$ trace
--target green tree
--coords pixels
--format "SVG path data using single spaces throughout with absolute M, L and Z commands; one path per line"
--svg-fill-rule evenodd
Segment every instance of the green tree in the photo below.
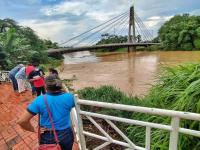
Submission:
M 0 64 L 1 68 L 0 69 L 4 70 L 7 69 L 8 64 L 7 63 L 7 58 L 6 60 L 7 55 L 5 51 L 1 45 L 0 46 Z
M 169 50 L 181 50 L 179 49 L 186 50 L 192 50 L 199 49 L 198 39 L 200 38 L 200 16 L 191 16 L 188 14 L 185 14 L 181 15 L 177 15 L 172 18 L 168 21 L 160 28 L 158 38 L 160 42 L 161 42 L 164 49 Z
M 196 49 L 200 50 L 200 39 L 196 39 L 195 41 L 194 39 L 194 44 Z
M 32 29 L 28 27 L 24 27 L 17 25 L 17 24 L 14 20 L 10 19 L 5 19 L 1 20 L 0 18 L 0 40 L 1 48 L 0 52 L 1 58 L 0 58 L 2 61 L 6 55 L 6 62 L 4 63 L 0 62 L 1 68 L 8 69 L 14 66 L 19 63 L 29 62 L 31 61 L 35 61 L 43 63 L 47 63 L 50 59 L 45 51 L 46 50 L 50 48 L 58 48 L 57 43 L 53 43 L 52 41 L 48 40 L 43 40 L 38 37 Z M 38 57 L 37 59 L 35 58 Z
M 128 40 L 127 36 L 112 35 L 111 35 L 107 33 L 108 34 L 104 34 L 100 36 L 103 37 L 101 39 L 98 43 L 97 41 L 97 45 L 105 44 L 118 43 L 123 43 L 127 42 L 127 38 Z

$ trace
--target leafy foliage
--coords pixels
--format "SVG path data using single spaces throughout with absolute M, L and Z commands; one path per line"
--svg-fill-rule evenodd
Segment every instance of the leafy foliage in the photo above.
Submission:
M 95 45 L 107 44 L 116 43 L 123 43 L 127 42 L 127 38 L 128 40 L 127 36 L 123 36 L 113 35 L 108 34 L 104 34 L 100 36 L 102 36 L 101 40 Z
M 1 59 L 6 56 L 6 62 L 4 61 L 0 61 L 1 68 L 4 69 L 9 69 L 15 65 L 19 63 L 30 62 L 36 61 L 39 62 L 46 63 L 50 60 L 49 59 L 45 51 L 43 51 L 49 48 L 56 48 L 58 43 L 54 43 L 49 40 L 43 40 L 38 37 L 32 29 L 28 27 L 24 27 L 17 25 L 17 24 L 14 20 L 10 19 L 5 19 L 1 20 L 0 18 L 0 41 L 1 47 L 0 51 Z
M 7 58 L 6 60 L 7 56 L 7 55 L 5 51 L 1 45 L 0 46 L 0 60 L 1 68 L 5 70 L 7 65 L 8 65 L 7 62 Z
M 159 33 L 159 39 L 163 45 L 163 48 L 167 50 L 192 50 L 199 49 L 200 47 L 199 41 L 198 41 L 200 37 L 200 16 L 191 16 L 188 14 L 184 14 L 182 15 L 177 15 L 172 18 L 168 21 L 160 28 Z

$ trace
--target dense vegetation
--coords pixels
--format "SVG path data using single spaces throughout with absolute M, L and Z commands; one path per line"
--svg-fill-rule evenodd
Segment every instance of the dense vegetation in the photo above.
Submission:
M 108 34 L 105 34 L 101 35 L 101 40 L 95 44 L 98 45 L 105 44 L 118 43 L 123 43 L 127 42 L 127 36 L 123 36 L 113 35 Z
M 128 36 L 117 35 L 107 34 L 109 33 L 101 35 L 101 40 L 96 43 L 96 45 L 106 44 L 117 43 L 126 43 L 128 40 Z M 136 40 L 136 42 L 141 42 L 142 38 L 141 40 L 141 35 L 137 35 Z
M 0 18 L 0 63 L 1 69 L 9 69 L 15 65 L 19 63 L 30 62 L 34 62 L 36 61 L 40 63 L 49 63 L 50 61 L 54 61 L 54 59 L 48 57 L 44 50 L 48 49 L 49 48 L 56 48 L 58 43 L 54 43 L 49 40 L 43 40 L 39 38 L 31 28 L 19 26 L 14 20 L 10 19 L 6 19 L 2 20 Z
M 112 87 L 106 86 L 101 87 L 97 89 L 93 88 L 86 88 L 78 92 L 80 97 L 85 99 L 101 101 L 116 103 L 132 105 L 136 105 L 150 107 L 166 109 L 177 110 L 181 111 L 190 112 L 200 113 L 200 64 L 188 64 L 187 65 L 183 65 L 172 68 L 165 68 L 159 79 L 158 83 L 153 87 L 148 95 L 142 99 L 127 96 L 123 93 L 118 90 Z M 158 116 L 151 116 L 139 113 L 128 113 L 123 111 L 109 110 L 100 110 L 101 113 L 108 113 L 108 114 L 120 116 L 128 118 L 132 118 L 138 120 L 143 120 L 153 122 L 158 122 L 164 124 L 170 124 L 170 118 L 162 118 Z M 169 132 L 154 129 L 152 133 L 152 145 L 151 149 L 156 150 L 167 150 L 169 142 Z M 121 129 L 126 132 L 129 137 L 140 146 L 144 146 L 145 132 L 145 128 L 134 126 L 124 126 L 120 125 Z M 192 136 L 187 136 L 180 133 L 179 140 L 179 150 L 200 150 L 200 139 Z M 200 127 L 199 122 L 195 121 L 191 121 L 181 120 L 181 126 L 187 128 L 194 129 L 199 131 Z
M 195 50 L 195 49 L 199 50 L 200 48 L 200 16 L 190 16 L 189 14 L 185 14 L 183 15 L 177 15 L 172 18 L 168 21 L 160 28 L 158 38 L 154 39 L 160 40 L 164 49 L 169 50 Z

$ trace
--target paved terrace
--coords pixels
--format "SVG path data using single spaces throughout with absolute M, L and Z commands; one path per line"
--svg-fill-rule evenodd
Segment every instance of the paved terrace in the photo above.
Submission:
M 18 118 L 23 112 L 26 108 L 29 103 L 33 100 L 33 98 L 30 91 L 27 91 L 26 93 L 17 96 L 12 90 L 11 84 L 7 83 L 5 84 L 0 84 L 0 135 L 0 150 L 12 150 L 10 149 L 17 150 L 35 150 L 38 146 L 38 142 L 37 133 L 33 133 L 22 130 L 16 123 L 16 122 Z M 37 117 L 34 117 L 31 121 L 34 126 L 37 127 Z M 75 142 L 73 150 L 78 150 L 77 144 Z

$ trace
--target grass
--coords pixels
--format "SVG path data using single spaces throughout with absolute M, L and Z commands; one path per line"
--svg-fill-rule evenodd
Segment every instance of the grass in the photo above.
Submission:
M 93 88 L 86 88 L 82 90 L 78 91 L 79 96 L 84 99 L 116 103 L 130 105 L 135 105 L 149 107 L 182 111 L 189 112 L 200 113 L 200 64 L 187 64 L 171 67 L 163 68 L 162 73 L 159 75 L 157 85 L 153 86 L 148 95 L 142 99 L 134 97 L 130 97 L 126 95 L 120 91 L 110 86 L 103 86 L 97 89 Z M 139 113 L 128 113 L 120 111 L 108 110 L 98 110 L 104 113 L 121 116 L 121 117 L 130 118 L 138 120 L 143 120 L 152 122 L 156 122 L 164 124 L 170 124 L 170 119 L 166 117 L 164 118 L 157 116 L 151 116 Z M 169 143 L 169 132 L 154 129 L 152 132 L 152 144 L 151 149 L 156 150 L 167 150 Z M 135 141 L 135 143 L 141 146 L 144 146 L 145 132 L 144 128 L 133 126 L 124 126 L 120 125 L 120 128 L 125 131 L 131 140 Z M 178 143 L 179 150 L 200 150 L 200 139 L 192 136 L 187 136 L 180 133 L 179 140 L 179 145 Z M 199 122 L 195 121 L 181 120 L 181 127 L 192 129 L 199 131 L 200 130 L 200 126 Z
M 128 48 L 119 48 L 115 51 L 118 52 L 127 52 L 128 50 Z

